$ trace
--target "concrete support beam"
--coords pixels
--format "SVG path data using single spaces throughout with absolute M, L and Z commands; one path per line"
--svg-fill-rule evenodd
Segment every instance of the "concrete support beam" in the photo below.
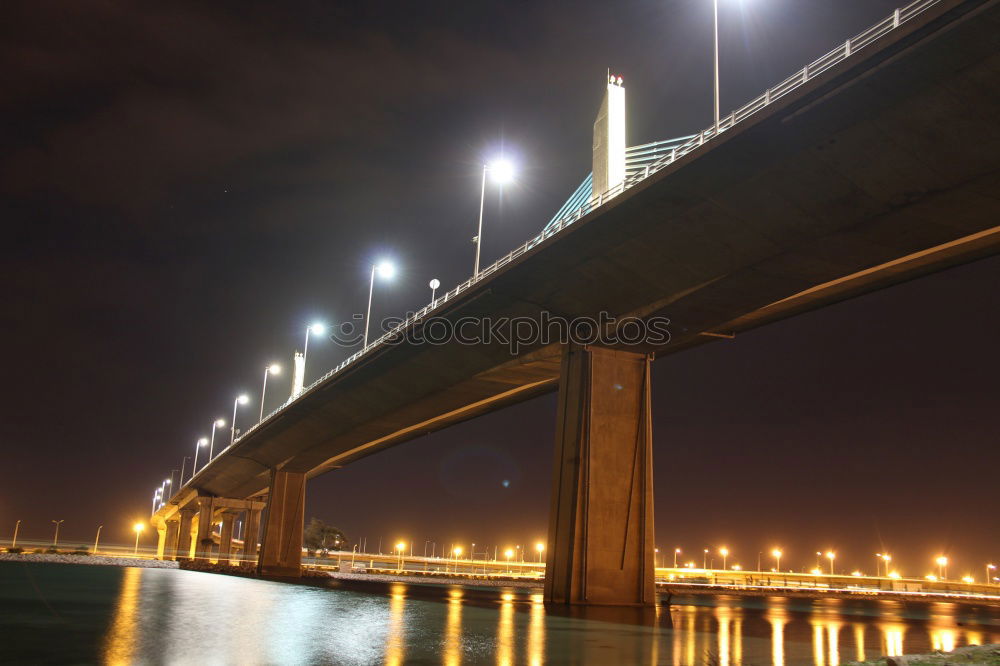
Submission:
M 167 528 L 166 521 L 162 521 L 156 524 L 156 528 L 158 533 L 158 541 L 157 545 L 156 558 L 162 560 L 164 559 L 167 548 Z
M 176 557 L 180 559 L 190 559 L 193 555 L 192 550 L 192 538 L 193 520 L 197 510 L 193 508 L 184 508 L 179 511 L 178 531 L 176 551 Z
M 246 511 L 245 519 L 244 538 L 244 547 L 242 557 L 242 561 L 248 563 L 255 563 L 257 559 L 257 549 L 260 532 L 260 527 L 261 509 L 250 509 Z
M 179 520 L 168 520 L 164 522 L 166 526 L 164 543 L 162 543 L 162 553 L 158 546 L 158 559 L 176 559 L 179 528 Z
M 212 552 L 211 536 L 212 532 L 214 508 L 212 497 L 197 497 L 197 509 L 198 513 L 197 522 L 197 530 L 195 547 L 197 559 L 206 561 L 210 559 Z
M 222 513 L 222 527 L 220 535 L 220 539 L 218 560 L 219 564 L 229 565 L 232 557 L 232 542 L 236 512 L 231 510 L 224 510 Z
M 650 357 L 642 354 L 590 347 L 569 346 L 564 349 L 560 381 L 554 473 L 548 542 L 548 560 L 545 583 L 545 600 L 550 603 L 641 606 L 655 604 L 651 417 L 650 412 Z
M 301 551 L 303 540 L 305 488 L 306 478 L 305 472 L 272 471 L 262 543 L 258 568 L 263 575 L 290 576 L 299 576 L 301 572 Z

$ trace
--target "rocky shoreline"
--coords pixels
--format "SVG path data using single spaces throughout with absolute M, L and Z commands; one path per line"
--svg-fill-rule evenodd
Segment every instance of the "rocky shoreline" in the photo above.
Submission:
M 177 562 L 141 558 L 62 554 L 24 553 L 0 553 L 0 562 L 39 562 L 65 564 L 100 565 L 107 566 L 133 567 L 172 569 L 179 568 Z
M 959 648 L 951 652 L 936 652 L 927 654 L 885 657 L 863 662 L 848 662 L 844 666 L 1000 666 L 1000 644 L 989 644 L 980 646 L 970 646 Z

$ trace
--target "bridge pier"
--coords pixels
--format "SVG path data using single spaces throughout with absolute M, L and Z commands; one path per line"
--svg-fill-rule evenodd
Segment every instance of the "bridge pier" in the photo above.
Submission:
M 232 553 L 232 542 L 236 512 L 231 510 L 224 510 L 222 513 L 222 525 L 220 533 L 220 538 L 218 558 L 219 565 L 226 565 L 230 564 Z
M 179 519 L 176 552 L 176 558 L 181 559 L 190 559 L 192 556 L 192 536 L 193 520 L 197 510 L 190 508 L 183 508 L 178 511 L 180 517 Z
M 195 548 L 196 552 L 196 559 L 206 561 L 210 559 L 212 552 L 212 532 L 214 508 L 212 497 L 208 497 L 203 496 L 197 498 L 197 527 Z
M 244 546 L 241 559 L 245 563 L 255 563 L 257 559 L 257 548 L 260 530 L 260 521 L 261 513 L 260 509 L 255 509 L 251 508 L 246 511 L 245 516 L 244 539 Z
M 179 526 L 178 521 L 169 519 L 163 522 L 162 528 L 158 530 L 159 535 L 157 551 L 157 560 L 175 559 Z
M 642 606 L 655 604 L 651 417 L 650 412 L 650 355 L 574 345 L 564 347 L 560 380 L 554 472 L 549 531 L 545 591 L 545 602 L 564 604 L 622 605 Z
M 301 551 L 303 540 L 306 473 L 275 470 L 272 474 L 264 523 L 263 537 L 257 571 L 264 575 L 287 576 L 299 576 L 301 572 Z

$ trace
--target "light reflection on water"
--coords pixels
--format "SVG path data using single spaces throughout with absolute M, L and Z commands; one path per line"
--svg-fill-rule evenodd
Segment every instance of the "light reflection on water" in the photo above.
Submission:
M 462 664 L 629 663 L 738 666 L 779 665 L 837 666 L 847 661 L 1000 641 L 1000 611 L 969 608 L 950 604 L 906 605 L 895 602 L 707 597 L 674 598 L 671 605 L 648 609 L 546 609 L 538 591 L 431 588 L 394 584 L 375 592 L 309 587 L 174 570 L 124 569 L 109 573 L 106 568 L 97 581 L 111 592 L 101 610 L 103 618 L 89 639 L 58 647 L 82 660 L 115 664 L 156 663 L 310 664 L 315 663 L 368 664 L 442 663 L 451 666 Z M 69 594 L 57 594 L 71 577 L 50 577 L 59 565 L 23 565 L 18 569 L 0 565 L 0 602 L 29 610 L 38 596 L 62 620 L 73 622 Z M 0 624 L 0 662 L 17 662 L 9 656 L 56 649 L 18 629 L 17 620 L 29 629 L 41 620 L 28 614 Z M 73 567 L 72 581 L 87 576 L 91 567 Z M 22 652 L 3 653 L 12 641 Z M 25 580 L 21 568 L 30 573 L 31 585 Z

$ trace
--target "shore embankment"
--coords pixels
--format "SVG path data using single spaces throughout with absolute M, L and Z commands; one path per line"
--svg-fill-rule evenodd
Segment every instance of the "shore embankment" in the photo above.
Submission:
M 951 652 L 935 652 L 927 654 L 885 657 L 862 662 L 848 662 L 843 666 L 1000 666 L 1000 644 L 990 644 L 979 646 L 975 645 L 959 648 Z
M 96 565 L 128 567 L 161 568 L 175 569 L 179 567 L 177 562 L 152 559 L 128 557 L 93 555 L 84 555 L 45 553 L 0 553 L 0 562 L 37 562 L 67 564 Z

